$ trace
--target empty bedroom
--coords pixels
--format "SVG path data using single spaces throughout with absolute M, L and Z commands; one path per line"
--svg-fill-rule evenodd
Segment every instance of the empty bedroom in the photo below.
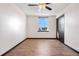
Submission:
M 79 3 L 0 3 L 0 55 L 3 56 L 79 56 Z

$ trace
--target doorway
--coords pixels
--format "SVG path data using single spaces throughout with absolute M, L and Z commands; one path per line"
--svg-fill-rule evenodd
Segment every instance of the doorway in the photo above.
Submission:
M 58 19 L 57 17 L 57 36 L 58 40 L 62 42 L 63 44 L 64 42 L 64 31 L 65 19 L 63 14 L 62 17 L 61 15 Z

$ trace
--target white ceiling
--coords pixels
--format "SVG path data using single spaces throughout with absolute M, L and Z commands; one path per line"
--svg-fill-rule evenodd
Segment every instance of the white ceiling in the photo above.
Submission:
M 66 3 L 52 3 L 48 5 L 48 6 L 52 8 L 52 10 L 50 11 L 46 9 L 39 11 L 39 7 L 37 6 L 28 6 L 28 4 L 26 3 L 20 3 L 16 4 L 18 7 L 24 11 L 25 14 L 26 12 L 26 15 L 38 15 L 42 16 L 40 15 L 45 16 L 55 15 L 62 10 L 67 6 L 70 4 Z

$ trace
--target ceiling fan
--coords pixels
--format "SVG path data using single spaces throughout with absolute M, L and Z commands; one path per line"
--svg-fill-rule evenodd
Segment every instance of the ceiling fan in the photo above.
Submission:
M 47 5 L 51 3 L 39 3 L 37 4 L 28 4 L 28 6 L 38 6 L 40 10 L 41 9 L 45 9 L 45 8 L 49 10 L 52 10 L 52 8 L 51 8 Z

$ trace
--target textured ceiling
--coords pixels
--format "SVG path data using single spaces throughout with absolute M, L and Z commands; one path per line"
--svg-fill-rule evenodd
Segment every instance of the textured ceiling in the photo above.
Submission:
M 17 6 L 24 11 L 25 14 L 30 15 L 38 15 L 42 16 L 40 15 L 45 16 L 55 15 L 62 10 L 67 6 L 70 4 L 66 3 L 52 3 L 48 5 L 48 6 L 52 8 L 52 10 L 50 11 L 46 9 L 39 11 L 39 7 L 37 6 L 28 6 L 28 4 L 26 3 L 19 3 L 15 5 Z

